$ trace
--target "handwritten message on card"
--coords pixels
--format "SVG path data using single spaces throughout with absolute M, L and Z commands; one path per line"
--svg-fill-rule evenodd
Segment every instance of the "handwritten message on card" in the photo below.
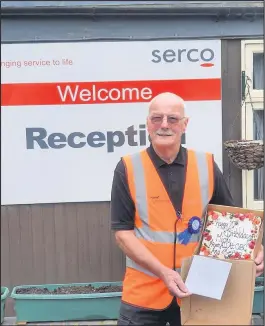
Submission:
M 213 212 L 208 217 L 207 225 L 203 235 L 203 239 L 200 254 L 210 256 L 221 258 L 241 258 L 246 259 L 250 258 L 256 242 L 258 235 L 260 219 L 246 215 L 229 214 L 231 213 L 224 214 Z

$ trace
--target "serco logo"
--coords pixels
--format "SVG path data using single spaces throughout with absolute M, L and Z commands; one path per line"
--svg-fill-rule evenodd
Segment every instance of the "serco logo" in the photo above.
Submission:
M 215 56 L 215 55 L 214 51 L 210 48 L 205 48 L 201 50 L 200 50 L 196 48 L 191 48 L 193 49 L 176 49 L 178 50 L 171 49 L 167 49 L 163 51 L 162 51 L 158 49 L 154 49 L 152 52 L 152 57 L 151 61 L 154 63 L 174 63 L 176 62 L 181 63 L 186 61 L 186 60 L 190 62 L 195 63 L 199 62 L 201 67 L 205 67 L 208 68 L 214 66 L 213 60 Z

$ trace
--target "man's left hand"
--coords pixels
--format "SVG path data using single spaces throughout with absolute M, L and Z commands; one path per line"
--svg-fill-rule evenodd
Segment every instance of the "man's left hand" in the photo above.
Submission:
M 261 248 L 257 255 L 255 259 L 256 269 L 256 277 L 257 277 L 263 274 L 264 270 L 264 253 L 263 246 L 261 246 Z

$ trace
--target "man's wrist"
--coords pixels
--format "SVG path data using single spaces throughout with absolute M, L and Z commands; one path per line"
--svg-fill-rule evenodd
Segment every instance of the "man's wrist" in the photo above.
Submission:
M 158 276 L 161 280 L 165 280 L 167 275 L 168 275 L 170 269 L 167 267 L 163 265 L 162 265 L 160 269 L 159 268 Z

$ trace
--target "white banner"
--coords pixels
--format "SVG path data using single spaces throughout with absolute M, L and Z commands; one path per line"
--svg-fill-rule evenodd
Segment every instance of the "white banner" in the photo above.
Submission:
M 2 205 L 71 202 L 109 201 L 114 169 L 121 156 L 138 151 L 149 145 L 145 126 L 149 100 L 161 92 L 170 91 L 182 96 L 186 102 L 187 109 L 186 114 L 190 119 L 186 135 L 186 146 L 194 149 L 212 152 L 220 168 L 222 168 L 222 123 L 221 100 L 221 44 L 219 40 L 195 41 L 118 42 L 11 44 L 1 45 L 2 90 Z

